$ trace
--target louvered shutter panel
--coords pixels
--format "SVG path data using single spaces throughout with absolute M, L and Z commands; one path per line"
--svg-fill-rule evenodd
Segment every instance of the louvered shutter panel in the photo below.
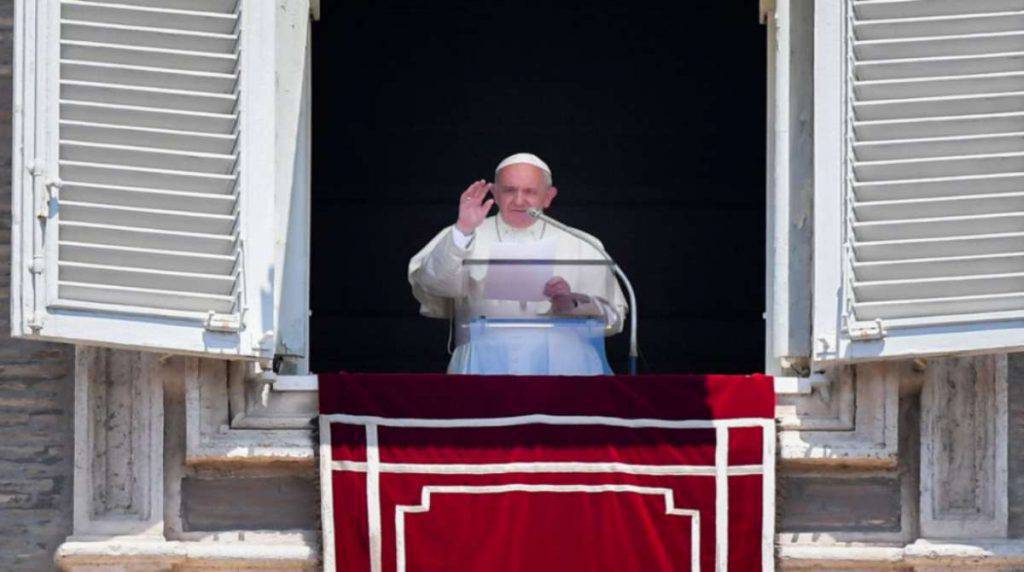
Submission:
M 826 12 L 818 21 L 816 44 L 823 59 L 815 70 L 823 75 L 816 79 L 818 121 L 837 123 L 818 127 L 817 158 L 816 202 L 822 223 L 815 233 L 832 232 L 815 246 L 824 279 L 816 283 L 816 310 L 828 315 L 816 318 L 816 353 L 819 358 L 870 358 L 997 350 L 1024 347 L 1024 27 L 1024 0 L 846 0 L 836 8 L 815 4 Z M 841 266 L 830 268 L 830 255 Z
M 25 0 L 18 5 L 22 32 L 15 79 L 22 112 L 16 113 L 15 204 L 16 277 L 12 327 L 14 334 L 67 341 L 241 357 L 271 357 L 273 350 L 273 301 L 274 187 L 274 50 L 273 3 L 259 0 Z

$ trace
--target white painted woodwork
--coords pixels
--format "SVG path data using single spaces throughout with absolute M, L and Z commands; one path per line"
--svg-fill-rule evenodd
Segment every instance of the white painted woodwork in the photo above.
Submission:
M 776 375 L 783 373 L 784 360 L 809 357 L 811 336 L 810 309 L 812 231 L 811 210 L 813 186 L 813 145 L 811 113 L 813 101 L 813 0 L 777 0 L 773 11 L 767 12 L 769 105 L 767 111 L 768 127 L 767 150 L 768 154 L 766 242 L 766 372 Z
M 277 68 L 276 117 L 277 126 L 276 149 L 277 168 L 275 269 L 274 306 L 277 310 L 275 326 L 277 354 L 286 358 L 280 368 L 281 373 L 302 374 L 309 372 L 310 271 L 312 128 L 312 32 L 307 1 L 280 1 L 275 23 Z
M 814 175 L 813 222 L 814 226 L 812 308 L 812 349 L 815 360 L 826 361 L 838 358 L 839 316 L 839 286 L 841 282 L 841 237 L 839 233 L 843 186 L 842 141 L 843 111 L 840 104 L 842 100 L 844 59 L 843 54 L 843 2 L 816 2 L 814 10 L 814 99 L 813 104 L 814 126 Z
M 16 336 L 198 355 L 271 359 L 278 341 L 288 340 L 283 353 L 305 357 L 308 267 L 308 34 L 288 34 L 289 49 L 280 50 L 277 3 L 252 0 L 38 0 L 19 0 L 14 112 L 12 333 Z M 307 30 L 308 2 L 292 2 L 285 8 L 302 8 L 301 30 Z M 276 80 L 288 80 L 286 88 L 278 90 Z
M 1005 355 L 939 359 L 929 365 L 921 397 L 921 535 L 930 538 L 963 538 L 1006 537 L 1008 524 L 1007 359 Z
M 815 212 L 814 359 L 825 361 L 992 351 L 1024 347 L 1024 147 L 1024 3 L 1008 0 L 965 2 L 914 0 L 847 1 L 816 4 L 815 75 Z

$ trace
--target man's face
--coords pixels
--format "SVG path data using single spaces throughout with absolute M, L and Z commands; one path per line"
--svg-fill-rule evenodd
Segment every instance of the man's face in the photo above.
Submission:
M 530 226 L 536 221 L 526 213 L 528 208 L 547 209 L 557 193 L 557 188 L 548 185 L 545 173 L 542 169 L 528 164 L 513 164 L 503 168 L 497 173 L 493 193 L 502 218 L 508 225 L 518 228 L 525 228 Z

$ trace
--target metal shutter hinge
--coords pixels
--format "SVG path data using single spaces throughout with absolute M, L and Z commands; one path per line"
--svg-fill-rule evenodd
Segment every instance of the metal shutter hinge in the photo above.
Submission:
M 33 274 L 42 274 L 45 269 L 45 257 L 41 255 L 37 255 L 33 257 L 33 258 L 29 268 Z
M 213 311 L 209 311 L 206 317 L 204 324 L 205 329 L 216 332 L 237 332 L 241 331 L 241 321 L 239 315 L 218 314 Z
M 44 222 L 50 218 L 51 214 L 56 212 L 58 205 L 58 196 L 59 190 L 62 186 L 62 181 L 59 179 L 49 179 L 44 183 L 47 193 L 45 201 L 35 215 L 39 220 Z
M 846 328 L 848 336 L 851 340 L 857 341 L 861 341 L 882 339 L 886 336 L 887 332 L 881 319 L 877 319 L 872 322 L 857 322 L 848 318 L 846 320 Z
M 45 319 L 41 315 L 37 314 L 27 321 L 28 327 L 35 333 L 37 333 L 43 328 Z

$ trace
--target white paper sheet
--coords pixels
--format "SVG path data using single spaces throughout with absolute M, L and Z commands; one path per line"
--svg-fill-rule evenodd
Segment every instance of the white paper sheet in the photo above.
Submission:
M 549 264 L 524 264 L 506 265 L 492 264 L 488 266 L 484 286 L 484 298 L 491 299 L 529 301 L 542 301 L 547 300 L 543 293 L 545 284 L 553 277 L 553 266 Z M 555 258 L 557 240 L 553 237 L 539 241 L 519 244 L 511 243 L 493 243 L 490 248 L 490 258 L 508 260 L 550 260 Z

